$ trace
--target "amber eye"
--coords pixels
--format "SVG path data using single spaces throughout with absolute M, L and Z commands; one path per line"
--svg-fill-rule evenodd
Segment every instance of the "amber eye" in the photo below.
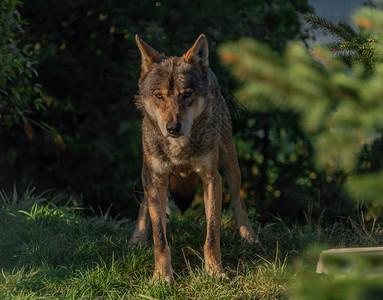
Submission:
M 163 95 L 160 93 L 156 93 L 155 96 L 157 99 L 163 99 Z

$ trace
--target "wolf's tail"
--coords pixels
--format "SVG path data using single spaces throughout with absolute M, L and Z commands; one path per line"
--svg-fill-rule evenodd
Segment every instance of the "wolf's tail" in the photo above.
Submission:
M 189 208 L 193 201 L 196 193 L 199 181 L 199 177 L 196 173 L 192 173 L 186 177 L 182 177 L 173 175 L 170 175 L 169 180 L 169 188 L 170 194 L 172 198 L 175 202 L 177 206 L 183 214 L 187 208 Z

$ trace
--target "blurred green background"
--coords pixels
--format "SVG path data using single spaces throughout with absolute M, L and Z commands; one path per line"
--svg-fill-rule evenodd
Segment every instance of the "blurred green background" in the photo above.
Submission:
M 133 39 L 136 33 L 156 49 L 169 55 L 182 55 L 202 32 L 208 37 L 210 51 L 210 64 L 219 80 L 222 92 L 230 108 L 233 124 L 233 134 L 237 148 L 242 175 L 242 195 L 252 215 L 258 215 L 260 221 L 266 222 L 277 215 L 288 221 L 305 220 L 322 216 L 331 220 L 338 216 L 352 213 L 354 204 L 348 201 L 341 187 L 345 177 L 342 172 L 314 171 L 312 143 L 298 124 L 298 115 L 291 111 L 280 111 L 276 108 L 267 112 L 250 113 L 233 95 L 240 85 L 218 59 L 217 46 L 224 42 L 249 36 L 269 45 L 274 53 L 283 53 L 287 40 L 304 39 L 307 34 L 301 30 L 302 15 L 310 11 L 306 0 L 284 1 L 280 0 L 260 1 L 241 0 L 237 1 L 109 1 L 82 0 L 55 1 L 29 0 L 15 9 L 28 24 L 21 24 L 24 31 L 18 31 L 11 43 L 20 48 L 26 47 L 39 77 L 32 75 L 27 85 L 41 84 L 41 91 L 29 98 L 40 97 L 46 109 L 25 109 L 24 115 L 49 125 L 52 130 L 14 120 L 24 126 L 12 126 L 0 119 L 6 126 L 0 126 L 0 188 L 7 190 L 15 186 L 22 191 L 30 184 L 42 191 L 53 188 L 57 191 L 74 195 L 79 203 L 98 212 L 105 212 L 108 208 L 112 215 L 135 217 L 141 195 L 140 171 L 142 158 L 140 124 L 140 114 L 134 104 L 140 67 L 140 54 Z M 4 8 L 19 1 L 1 1 Z M 228 192 L 224 189 L 224 202 L 228 205 Z M 367 157 L 373 162 L 380 155 Z

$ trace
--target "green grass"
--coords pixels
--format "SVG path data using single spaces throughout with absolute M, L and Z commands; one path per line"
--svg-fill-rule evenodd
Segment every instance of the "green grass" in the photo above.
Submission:
M 310 254 L 309 246 L 318 243 L 334 246 L 374 246 L 381 245 L 383 238 L 380 228 L 376 226 L 368 231 L 364 226 L 349 220 L 328 226 L 317 223 L 313 224 L 288 226 L 280 219 L 276 218 L 274 223 L 257 226 L 262 245 L 248 245 L 240 240 L 229 212 L 224 212 L 222 220 L 221 243 L 223 264 L 230 281 L 221 281 L 206 274 L 203 268 L 203 246 L 206 226 L 204 214 L 199 212 L 189 212 L 184 215 L 177 214 L 169 218 L 168 227 L 168 239 L 172 252 L 172 259 L 176 281 L 173 285 L 150 284 L 154 264 L 152 243 L 150 239 L 147 246 L 130 246 L 128 242 L 134 227 L 134 222 L 128 220 L 118 221 L 95 216 L 84 219 L 79 209 L 68 205 L 57 205 L 58 200 L 47 195 L 34 195 L 33 191 L 28 191 L 23 195 L 0 193 L 1 206 L 0 213 L 0 299 L 266 299 L 279 299 L 288 297 L 290 286 L 301 280 L 306 271 L 313 275 L 317 256 Z M 295 290 L 303 291 L 299 286 Z

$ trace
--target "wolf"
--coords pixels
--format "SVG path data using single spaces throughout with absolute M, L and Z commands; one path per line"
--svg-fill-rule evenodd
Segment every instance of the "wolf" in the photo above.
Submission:
M 238 163 L 236 149 L 232 139 L 232 131 L 229 110 L 221 93 L 217 78 L 209 67 L 207 38 L 202 33 L 190 49 L 180 57 L 174 56 L 169 57 L 153 48 L 136 35 L 136 41 L 142 57 L 141 72 L 138 83 L 139 91 L 135 101 L 143 116 L 142 125 L 143 163 L 141 176 L 144 192 L 144 198 L 140 206 L 137 225 L 131 238 L 131 243 L 146 243 L 149 226 L 151 220 L 153 233 L 155 265 L 153 280 L 164 280 L 169 283 L 174 281 L 173 271 L 171 263 L 171 252 L 166 237 L 166 205 L 168 189 L 177 202 L 187 201 L 193 197 L 200 179 L 203 185 L 204 203 L 207 222 L 207 230 L 204 251 L 205 268 L 209 274 L 225 278 L 221 262 L 220 239 L 220 231 L 222 196 L 222 178 L 218 171 L 219 163 L 228 182 L 231 200 L 231 206 L 241 237 L 251 244 L 258 240 L 250 223 L 240 193 L 241 175 Z

